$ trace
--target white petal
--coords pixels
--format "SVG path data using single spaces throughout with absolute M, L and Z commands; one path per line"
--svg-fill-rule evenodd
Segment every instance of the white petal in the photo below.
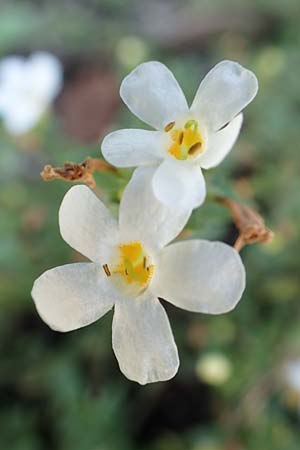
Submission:
M 156 198 L 152 190 L 151 181 L 156 168 L 148 167 L 143 167 L 136 169 L 123 194 L 120 206 L 119 215 L 120 232 L 123 239 L 134 240 L 140 240 L 151 248 L 154 249 L 162 247 L 175 238 L 181 232 L 189 218 L 191 211 L 187 210 L 182 211 L 180 210 L 172 212 Z
M 157 296 L 165 299 L 178 307 L 191 311 L 213 314 L 225 313 L 233 309 L 240 299 L 245 287 L 245 272 L 243 264 L 237 251 L 224 243 L 199 240 L 192 240 L 175 243 L 163 249 L 157 263 L 155 274 L 151 287 Z
M 32 295 L 38 312 L 41 317 L 52 329 L 63 332 L 74 330 L 92 323 L 98 319 L 111 309 L 113 305 L 114 299 L 110 291 L 109 284 L 103 272 L 102 268 L 92 263 L 77 263 L 54 268 L 43 273 L 35 282 L 32 291 Z
M 63 238 L 70 246 L 96 263 L 104 260 L 110 247 L 116 244 L 119 237 L 117 224 L 105 206 L 87 186 L 79 185 L 71 188 L 66 194 L 62 202 L 59 212 L 59 219 L 60 231 Z
M 166 159 L 158 168 L 154 175 L 152 184 L 154 193 L 159 200 L 169 207 L 172 211 L 187 210 L 191 210 L 201 205 L 205 199 L 206 193 L 205 181 L 203 175 L 199 166 L 176 160 Z
M 206 76 L 201 83 L 199 87 L 192 105 L 191 110 L 197 113 L 201 117 L 207 128 L 211 131 L 216 131 L 229 122 L 249 104 L 256 95 L 258 88 L 258 82 L 254 73 L 246 69 L 236 62 L 228 61 L 222 61 L 213 68 Z
M 179 361 L 177 349 L 167 315 L 164 309 L 157 299 L 148 294 L 138 298 L 116 303 L 112 327 L 113 333 L 113 348 L 121 370 L 126 377 L 141 384 L 167 380 L 171 378 L 176 374 L 179 365 Z
M 148 62 L 140 65 L 135 69 L 123 80 L 120 90 L 120 94 L 124 102 L 133 113 L 143 121 L 153 126 L 154 128 L 162 130 L 167 124 L 174 120 L 179 116 L 188 113 L 188 106 L 184 95 L 178 83 L 169 69 L 164 65 L 158 62 Z
M 236 118 L 231 121 L 225 128 L 220 131 L 213 133 L 209 135 L 208 140 L 207 146 L 203 155 L 199 159 L 200 166 L 205 169 L 208 169 L 217 166 L 227 155 L 232 148 L 236 141 L 240 132 L 243 120 L 243 115 L 239 114 Z
M 112 133 L 105 137 L 102 144 L 102 152 L 106 160 L 110 163 L 118 167 L 132 167 L 142 165 L 158 163 L 162 158 L 162 133 L 157 131 L 151 131 L 135 129 L 124 129 Z

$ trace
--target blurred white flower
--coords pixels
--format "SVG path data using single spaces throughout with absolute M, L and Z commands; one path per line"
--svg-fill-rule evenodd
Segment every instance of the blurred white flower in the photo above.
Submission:
M 135 115 L 159 131 L 151 131 L 136 129 L 119 130 L 108 135 L 102 143 L 103 154 L 110 163 L 119 167 L 127 167 L 154 164 L 158 166 L 152 181 L 153 188 L 156 196 L 171 208 L 195 208 L 203 202 L 206 194 L 205 182 L 200 168 L 208 169 L 219 164 L 231 149 L 237 139 L 242 123 L 242 109 L 257 95 L 258 83 L 254 74 L 237 63 L 230 61 L 223 61 L 216 65 L 206 76 L 201 83 L 190 109 L 180 87 L 173 75 L 166 66 L 158 62 L 149 62 L 141 64 L 124 79 L 121 85 L 120 94 L 124 102 Z
M 285 382 L 289 387 L 291 389 L 299 394 L 300 394 L 300 359 L 296 359 L 288 362 L 284 368 L 284 380 Z
M 116 48 L 116 56 L 119 62 L 125 66 L 132 68 L 146 59 L 147 51 L 147 47 L 143 40 L 138 37 L 134 36 L 123 36 L 118 42 Z
M 119 224 L 115 221 L 101 201 L 86 186 L 75 186 L 68 191 L 63 200 L 59 214 L 60 231 L 65 241 L 75 249 L 90 259 L 92 263 L 80 263 L 57 267 L 46 272 L 35 281 L 32 293 L 39 315 L 52 329 L 65 332 L 85 326 L 97 320 L 114 306 L 114 315 L 112 329 L 112 344 L 122 372 L 130 379 L 142 384 L 170 379 L 177 372 L 179 363 L 177 350 L 167 316 L 158 298 L 162 298 L 179 307 L 190 311 L 217 314 L 232 310 L 240 299 L 245 286 L 245 270 L 239 255 L 233 248 L 223 243 L 194 240 L 175 243 L 165 247 L 181 231 L 189 217 L 189 213 L 172 214 L 154 195 L 150 184 L 155 168 L 141 168 L 136 170 L 122 197 L 119 214 Z
M 38 52 L 33 54 L 27 59 L 17 56 L 8 56 L 0 61 L 0 114 L 7 130 L 12 134 L 16 135 L 25 133 L 35 126 L 62 87 L 62 81 L 63 75 L 61 62 L 54 56 L 45 52 Z
M 208 353 L 199 358 L 196 365 L 196 372 L 199 377 L 204 381 L 209 384 L 216 385 L 221 385 L 228 381 L 231 375 L 232 371 L 232 367 L 231 363 L 228 358 L 224 355 L 220 353 Z

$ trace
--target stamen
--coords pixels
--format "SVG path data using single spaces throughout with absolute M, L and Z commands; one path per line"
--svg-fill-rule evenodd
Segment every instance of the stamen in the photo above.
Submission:
M 171 122 L 164 127 L 164 131 L 167 132 L 168 132 L 174 127 L 175 123 L 175 121 L 173 121 Z
M 201 142 L 198 142 L 194 144 L 189 148 L 188 153 L 191 156 L 195 155 L 197 152 L 201 150 L 202 144 Z
M 111 277 L 109 281 L 113 283 L 122 290 L 124 289 L 127 294 L 138 295 L 146 289 L 152 278 L 155 267 L 151 262 L 151 258 L 145 251 L 140 241 L 133 241 L 130 242 L 119 244 L 117 248 L 118 252 L 112 255 L 112 261 L 108 261 L 109 264 L 104 264 L 102 267 L 107 277 Z
M 110 277 L 111 275 L 111 273 L 107 264 L 105 264 L 102 266 L 107 277 Z

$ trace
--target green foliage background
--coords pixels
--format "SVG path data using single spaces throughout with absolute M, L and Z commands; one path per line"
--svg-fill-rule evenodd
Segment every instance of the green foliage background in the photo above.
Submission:
M 44 183 L 38 175 L 44 164 L 62 165 L 66 161 L 81 161 L 87 156 L 100 157 L 99 142 L 86 143 L 64 133 L 56 106 L 27 137 L 13 138 L 1 127 L 0 137 L 0 448 L 14 450 L 281 450 L 297 450 L 300 442 L 300 396 L 287 390 L 282 379 L 282 367 L 289 358 L 300 357 L 300 132 L 300 34 L 299 30 L 300 8 L 298 0 L 259 0 L 167 1 L 155 2 L 132 0 L 15 1 L 2 0 L 0 8 L 0 57 L 13 53 L 24 54 L 41 49 L 52 51 L 62 60 L 66 69 L 66 84 L 73 67 L 97 64 L 105 69 L 116 82 L 116 91 L 121 78 L 137 64 L 145 60 L 158 59 L 171 67 L 190 101 L 201 78 L 213 64 L 223 59 L 235 59 L 256 73 L 260 83 L 260 90 L 256 99 L 246 110 L 242 133 L 233 151 L 223 164 L 205 174 L 210 194 L 221 192 L 258 208 L 276 234 L 273 244 L 249 246 L 241 252 L 247 271 L 247 289 L 235 312 L 217 317 L 188 313 L 166 305 L 181 357 L 180 371 L 173 381 L 143 387 L 130 382 L 120 373 L 111 348 L 111 314 L 89 327 L 64 335 L 50 331 L 36 313 L 30 294 L 33 281 L 46 269 L 80 259 L 59 237 L 57 214 L 62 197 L 71 185 L 58 181 Z M 236 234 L 228 211 L 212 202 L 209 197 L 204 206 L 193 214 L 187 229 L 190 236 L 234 242 Z M 226 356 L 232 367 L 232 374 L 226 382 L 218 387 L 200 378 L 196 368 L 203 355 L 217 353 Z M 130 171 L 121 171 L 117 174 L 97 174 L 97 193 L 116 214 L 121 191 L 130 177 Z M 120 102 L 102 131 L 102 136 L 111 129 L 141 125 Z

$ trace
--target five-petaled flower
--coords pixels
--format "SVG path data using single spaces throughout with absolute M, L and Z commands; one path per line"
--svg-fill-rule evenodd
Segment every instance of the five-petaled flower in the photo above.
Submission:
M 46 52 L 36 52 L 27 59 L 17 56 L 8 56 L 0 61 L 0 115 L 4 122 L 5 128 L 12 134 L 19 135 L 28 131 L 35 126 L 50 104 L 62 87 L 62 66 L 59 60 L 54 56 Z
M 64 332 L 76 329 L 94 322 L 114 307 L 114 314 L 112 326 L 112 345 L 121 370 L 126 377 L 142 384 L 170 379 L 177 372 L 179 363 L 178 354 L 167 315 L 158 298 L 164 299 L 179 307 L 190 311 L 214 314 L 224 313 L 234 308 L 241 297 L 245 284 L 245 271 L 239 254 L 231 247 L 223 243 L 200 240 L 178 242 L 165 246 L 181 232 L 189 216 L 189 212 L 170 213 L 169 209 L 156 198 L 151 187 L 151 181 L 155 168 L 145 167 L 134 173 L 122 196 L 118 224 L 100 200 L 86 186 L 75 186 L 68 191 L 63 200 L 59 214 L 60 231 L 65 241 L 92 261 L 61 266 L 45 272 L 34 283 L 32 295 L 40 316 L 52 329 Z
M 135 129 L 125 129 L 114 132 L 105 137 L 102 144 L 103 155 L 110 163 L 118 167 L 127 167 L 149 165 L 156 165 L 157 169 L 153 177 L 152 184 L 155 195 L 171 208 L 183 208 L 192 209 L 199 206 L 204 200 L 206 193 L 205 184 L 201 168 L 208 169 L 219 164 L 230 150 L 238 137 L 242 122 L 242 110 L 255 96 L 259 85 L 254 74 L 237 63 L 230 61 L 223 61 L 216 65 L 206 76 L 201 83 L 190 109 L 180 87 L 173 75 L 166 66 L 158 62 L 149 62 L 141 64 L 124 79 L 121 85 L 120 94 L 124 102 L 135 115 L 159 131 L 151 131 Z

